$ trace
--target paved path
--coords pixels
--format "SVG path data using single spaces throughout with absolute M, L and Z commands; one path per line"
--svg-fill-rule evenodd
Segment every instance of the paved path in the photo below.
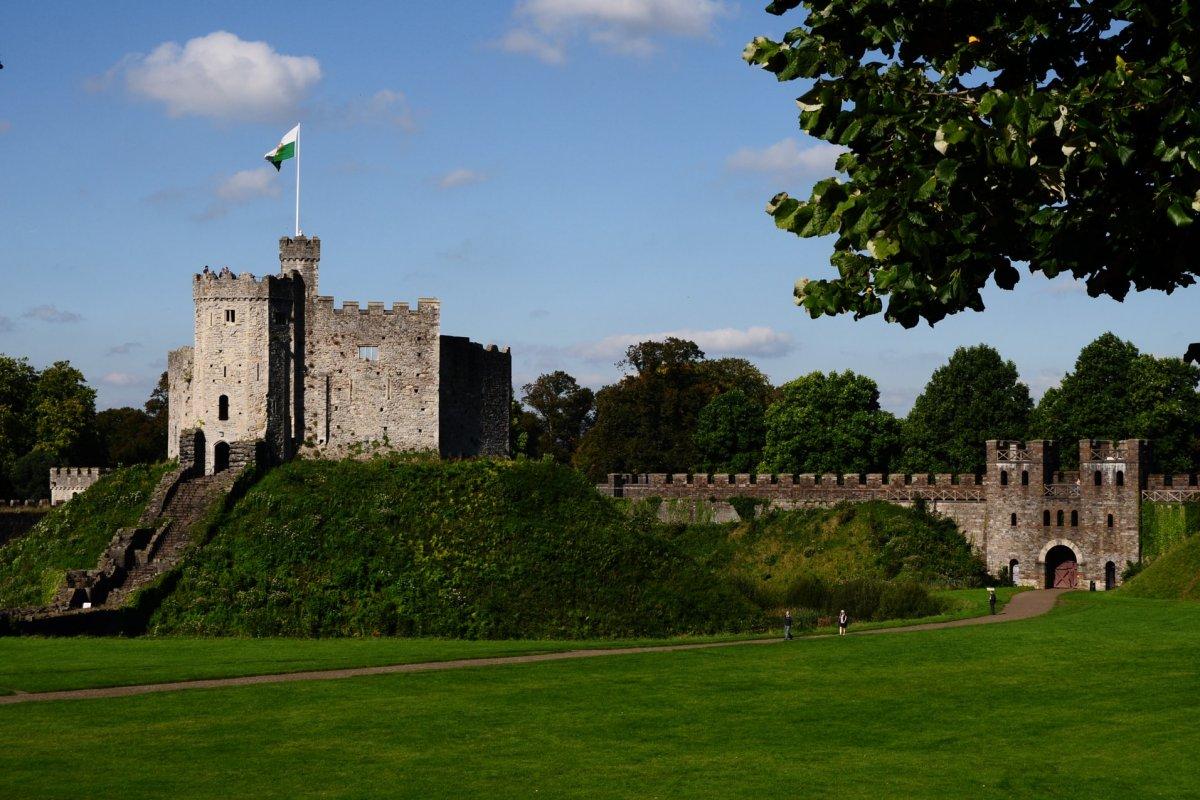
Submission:
M 18 693 L 0 697 L 0 705 L 61 700 L 110 698 L 193 689 L 222 688 L 257 684 L 340 679 L 352 677 L 433 671 L 633 654 L 669 652 L 751 645 L 780 644 L 780 638 L 758 639 L 689 644 L 576 650 L 503 657 L 476 658 L 377 666 L 162 683 L 34 693 Z M 1053 607 L 1064 590 L 1042 590 L 1016 593 L 1000 614 L 945 622 L 858 631 L 850 634 L 856 636 L 898 633 L 1004 622 L 1028 618 L 1046 613 Z M 834 637 L 829 635 L 799 637 L 796 641 Z

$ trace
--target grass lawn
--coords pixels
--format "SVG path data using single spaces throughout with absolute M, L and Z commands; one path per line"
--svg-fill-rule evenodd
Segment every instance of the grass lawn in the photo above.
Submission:
M 1113 593 L 1073 595 L 1048 616 L 1006 624 L 922 632 L 450 671 L 0 707 L 0 797 L 29 797 L 546 797 L 1063 798 L 1196 797 L 1200 792 L 1200 726 L 1200 604 L 1132 599 Z
M 749 635 L 675 637 L 671 639 L 470 641 L 426 638 L 353 638 L 349 639 L 229 638 L 0 638 L 0 695 L 16 691 L 35 692 L 160 682 L 468 658 L 479 658 L 576 649 L 721 641 L 760 637 Z M 979 589 L 940 591 L 937 595 L 955 604 L 946 613 L 916 621 L 935 622 L 987 614 L 986 591 Z M 854 624 L 854 630 L 912 624 L 914 619 Z M 1015 589 L 1000 588 L 998 609 L 1002 609 Z M 823 628 L 809 633 L 828 634 L 836 628 Z

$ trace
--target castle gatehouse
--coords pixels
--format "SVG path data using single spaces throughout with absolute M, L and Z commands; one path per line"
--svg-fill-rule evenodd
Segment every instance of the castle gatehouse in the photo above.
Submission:
M 1037 587 L 1114 588 L 1127 564 L 1140 559 L 1141 502 L 1146 501 L 1183 502 L 1200 499 L 1197 475 L 1148 475 L 1149 446 L 1145 440 L 1084 440 L 1079 443 L 1079 469 L 1059 470 L 1055 444 L 1049 440 L 987 441 L 986 473 L 975 475 L 772 475 L 612 474 L 598 489 L 606 495 L 634 499 L 661 498 L 660 515 L 694 514 L 698 503 L 718 518 L 735 518 L 728 500 L 738 497 L 758 498 L 775 508 L 830 507 L 840 503 L 879 500 L 908 505 L 921 501 L 934 512 L 953 520 L 985 560 L 990 573 L 997 576 L 1006 569 L 1018 584 Z
M 193 277 L 194 345 L 171 351 L 168 356 L 169 408 L 168 455 L 209 474 L 256 459 L 278 462 L 299 455 L 342 457 L 384 450 L 437 452 L 446 457 L 508 454 L 511 359 L 509 351 L 440 333 L 440 301 L 422 297 L 415 305 L 346 302 L 335 308 L 334 298 L 317 293 L 322 242 L 316 237 L 297 236 L 279 239 L 280 273 L 257 279 L 253 274 L 205 270 Z

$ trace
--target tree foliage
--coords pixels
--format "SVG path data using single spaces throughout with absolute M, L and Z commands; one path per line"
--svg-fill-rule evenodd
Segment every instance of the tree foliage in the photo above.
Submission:
M 873 379 L 847 371 L 840 373 L 812 373 L 783 385 L 779 390 L 779 398 L 766 411 L 766 432 L 763 462 L 767 469 L 781 473 L 858 473 L 887 471 L 898 441 L 899 425 L 893 415 L 880 409 L 878 388 Z
M 581 438 L 592 423 L 595 397 L 591 389 L 579 386 L 575 378 L 564 371 L 558 370 L 541 376 L 523 387 L 523 402 L 530 408 L 537 419 L 539 429 L 537 434 L 536 451 L 541 456 L 547 456 L 562 464 L 569 464 Z
M 684 472 L 692 468 L 699 460 L 693 436 L 698 416 L 713 395 L 701 367 L 705 355 L 694 342 L 670 337 L 661 342 L 644 342 L 630 346 L 619 365 L 634 372 L 597 392 L 595 423 L 582 439 L 572 462 L 596 481 L 609 472 Z
M 1160 358 L 1140 353 L 1136 346 L 1110 333 L 1105 333 L 1082 349 L 1072 372 L 1067 374 L 1060 385 L 1046 391 L 1033 416 L 1032 429 L 1035 436 L 1055 439 L 1060 445 L 1060 454 L 1065 465 L 1074 466 L 1078 458 L 1076 442 L 1088 438 L 1107 439 L 1150 438 L 1154 468 L 1166 472 L 1189 471 L 1195 463 L 1200 434 L 1200 397 L 1197 393 L 1200 369 L 1175 358 Z
M 742 389 L 733 389 L 715 397 L 699 413 L 694 439 L 699 456 L 699 472 L 748 473 L 754 471 L 761 459 L 764 440 L 764 408 L 759 400 L 749 397 Z
M 886 318 L 908 327 L 967 309 L 983 310 L 982 290 L 989 281 L 1009 290 L 1020 280 L 1015 261 L 1049 277 L 1065 273 L 1084 281 L 1090 295 L 1123 299 L 1131 288 L 1169 291 L 1194 284 L 1200 235 L 1200 116 L 1200 33 L 1193 3 L 1155 0 L 1109 0 L 1105 2 L 982 0 L 901 3 L 887 0 L 775 0 L 766 9 L 776 15 L 801 7 L 806 14 L 779 42 L 758 36 L 744 51 L 743 57 L 785 81 L 809 81 L 798 100 L 801 130 L 846 149 L 836 164 L 847 180 L 822 179 L 803 202 L 781 192 L 767 206 L 778 227 L 804 237 L 834 235 L 835 279 L 797 282 L 795 300 L 812 315 L 852 313 L 859 318 L 886 310 Z
M 1027 385 L 1021 383 L 1015 363 L 1004 360 L 994 348 L 986 345 L 958 348 L 946 364 L 935 371 L 904 422 L 902 453 L 896 466 L 898 471 L 910 473 L 976 473 L 984 471 L 986 458 L 985 443 L 990 438 L 1022 438 L 1028 429 L 1032 403 Z

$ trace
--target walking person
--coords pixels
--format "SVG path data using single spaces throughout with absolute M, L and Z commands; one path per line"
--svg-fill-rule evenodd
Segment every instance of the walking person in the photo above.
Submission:
M 988 587 L 988 599 L 991 615 L 996 615 L 996 607 L 997 599 L 996 592 L 994 587 Z
M 839 636 L 843 636 L 846 635 L 849 619 L 845 609 L 840 610 L 837 620 L 839 632 Z
M 792 616 L 790 609 L 785 612 L 784 621 L 784 628 L 785 640 L 793 640 L 792 631 Z

